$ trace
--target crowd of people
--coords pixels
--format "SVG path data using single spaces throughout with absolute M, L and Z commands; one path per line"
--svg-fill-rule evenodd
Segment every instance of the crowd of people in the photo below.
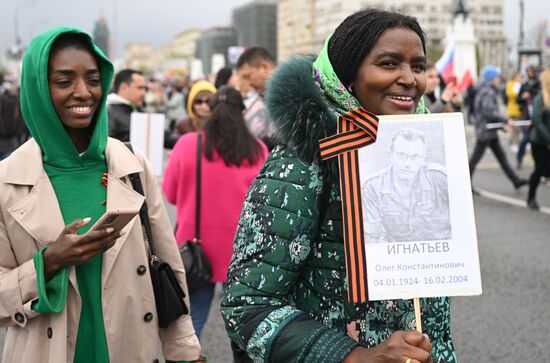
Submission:
M 424 299 L 424 335 L 411 329 L 416 323 L 411 300 L 352 303 L 347 300 L 340 188 L 336 160 L 321 161 L 318 140 L 336 133 L 336 116 L 358 111 L 384 115 L 466 111 L 476 130 L 476 142 L 470 160 L 471 177 L 488 147 L 516 189 L 529 184 L 527 207 L 539 210 L 536 193 L 542 179 L 550 177 L 550 72 L 528 67 L 525 83 L 518 72 L 505 83 L 499 68 L 489 65 L 482 68 L 479 82 L 467 91 L 459 90 L 455 80 L 445 84 L 434 65 L 427 63 L 425 35 L 416 19 L 396 12 L 366 9 L 347 17 L 327 40 L 318 56 L 298 56 L 278 66 L 267 50 L 255 46 L 245 50 L 234 67 L 221 68 L 213 81 L 178 78 L 168 81 L 151 79 L 138 70 L 125 69 L 117 71 L 86 33 L 74 28 L 59 27 L 35 37 L 25 54 L 19 92 L 0 86 L 0 165 L 0 320 L 7 329 L 3 361 L 145 362 L 158 361 L 159 350 L 168 362 L 203 362 L 199 340 L 212 304 L 216 284 L 223 284 L 224 295 L 220 306 L 236 362 L 457 362 L 450 330 L 450 303 L 447 297 Z M 142 152 L 129 148 L 131 115 L 135 112 L 164 113 L 165 148 L 171 149 L 160 188 Z M 152 239 L 159 259 L 170 264 L 190 312 L 159 328 L 156 313 L 157 294 L 148 273 Z M 210 282 L 190 291 L 178 246 L 199 242 L 212 267 Z M 90 227 L 108 210 L 133 208 L 148 212 L 152 236 L 143 233 L 142 216 L 122 230 Z M 529 144 L 535 165 L 529 180 L 520 178 L 512 167 L 498 138 L 501 131 L 510 131 L 510 145 L 517 145 L 517 169 L 522 169 Z M 426 140 L 405 130 L 396 137 L 395 144 L 415 143 L 424 148 Z M 170 226 L 161 195 L 177 208 L 175 231 Z M 442 176 L 433 167 L 423 174 L 428 183 Z M 133 185 L 136 172 L 144 183 L 143 196 Z M 532 125 L 517 127 L 512 122 L 531 119 Z M 427 235 L 425 224 L 418 223 L 418 235 Z
M 516 189 L 529 185 L 529 189 L 526 204 L 531 209 L 536 210 L 541 209 L 536 199 L 536 192 L 542 179 L 550 177 L 550 121 L 547 114 L 548 101 L 544 101 L 547 94 L 549 85 L 545 85 L 548 70 L 541 73 L 539 67 L 531 66 L 527 68 L 527 80 L 522 83 L 522 74 L 518 72 L 512 75 L 509 80 L 505 81 L 500 69 L 494 66 L 488 65 L 481 70 L 480 81 L 474 87 L 472 101 L 469 106 L 476 132 L 476 141 L 473 152 L 470 158 L 470 172 L 472 176 L 486 149 L 490 148 L 494 154 L 501 168 Z M 530 146 L 534 164 L 533 171 L 529 179 L 523 179 L 514 171 L 501 144 L 499 135 L 499 131 L 510 132 L 509 143 L 511 151 L 516 153 L 516 169 L 521 169 L 528 145 Z M 524 122 L 520 127 L 515 125 L 515 121 Z M 478 194 L 475 188 L 473 194 Z

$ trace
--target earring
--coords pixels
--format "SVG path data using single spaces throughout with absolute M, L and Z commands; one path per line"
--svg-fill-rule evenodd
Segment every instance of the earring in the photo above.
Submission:
M 348 86 L 348 92 L 352 94 L 353 94 L 353 88 L 351 84 Z

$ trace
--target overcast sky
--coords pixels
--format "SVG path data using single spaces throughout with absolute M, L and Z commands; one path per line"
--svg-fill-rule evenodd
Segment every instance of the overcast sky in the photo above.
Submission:
M 19 34 L 25 44 L 35 35 L 57 25 L 77 26 L 91 33 L 95 21 L 101 13 L 105 15 L 111 27 L 115 7 L 117 21 L 116 28 L 118 56 L 122 55 L 121 49 L 125 43 L 133 41 L 148 41 L 155 45 L 159 45 L 169 40 L 177 33 L 191 27 L 205 28 L 217 25 L 229 25 L 231 21 L 231 10 L 235 7 L 248 3 L 252 0 L 99 0 L 0 0 L 0 52 L 4 53 L 7 46 L 13 44 L 15 30 L 15 14 L 17 14 Z M 526 7 L 525 22 L 526 35 L 538 23 L 546 19 L 550 21 L 550 0 L 525 0 Z M 505 23 L 506 35 L 512 39 L 517 39 L 519 0 L 505 0 Z

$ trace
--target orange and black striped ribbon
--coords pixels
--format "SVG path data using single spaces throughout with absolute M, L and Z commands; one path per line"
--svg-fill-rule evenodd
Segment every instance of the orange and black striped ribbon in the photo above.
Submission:
M 356 108 L 338 117 L 338 134 L 320 140 L 321 159 L 325 160 L 338 156 L 343 218 L 344 238 L 346 258 L 346 269 L 348 284 L 348 299 L 352 302 L 364 302 L 368 301 L 366 261 L 363 221 L 363 214 L 361 202 L 359 165 L 358 156 L 358 149 L 376 142 L 378 126 L 378 119 L 375 115 L 360 108 Z

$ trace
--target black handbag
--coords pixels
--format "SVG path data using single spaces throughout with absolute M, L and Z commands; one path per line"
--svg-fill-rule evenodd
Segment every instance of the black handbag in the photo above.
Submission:
M 202 134 L 199 132 L 197 143 L 196 174 L 196 202 L 195 235 L 194 239 L 183 244 L 179 249 L 181 258 L 185 268 L 187 279 L 188 288 L 190 292 L 194 292 L 209 282 L 212 276 L 212 268 L 209 260 L 202 248 L 200 236 L 200 223 L 201 201 L 201 184 Z
M 184 301 L 185 294 L 169 264 L 159 259 L 156 253 L 154 245 L 154 240 L 148 214 L 148 209 L 146 201 L 144 201 L 139 213 L 142 226 L 145 232 L 148 247 L 149 267 L 154 293 L 158 319 L 158 323 L 161 328 L 166 328 L 173 321 L 177 319 L 181 316 L 190 312 Z M 133 189 L 144 196 L 143 188 L 139 173 L 132 173 L 130 177 Z M 133 152 L 132 144 L 126 143 L 126 146 Z

